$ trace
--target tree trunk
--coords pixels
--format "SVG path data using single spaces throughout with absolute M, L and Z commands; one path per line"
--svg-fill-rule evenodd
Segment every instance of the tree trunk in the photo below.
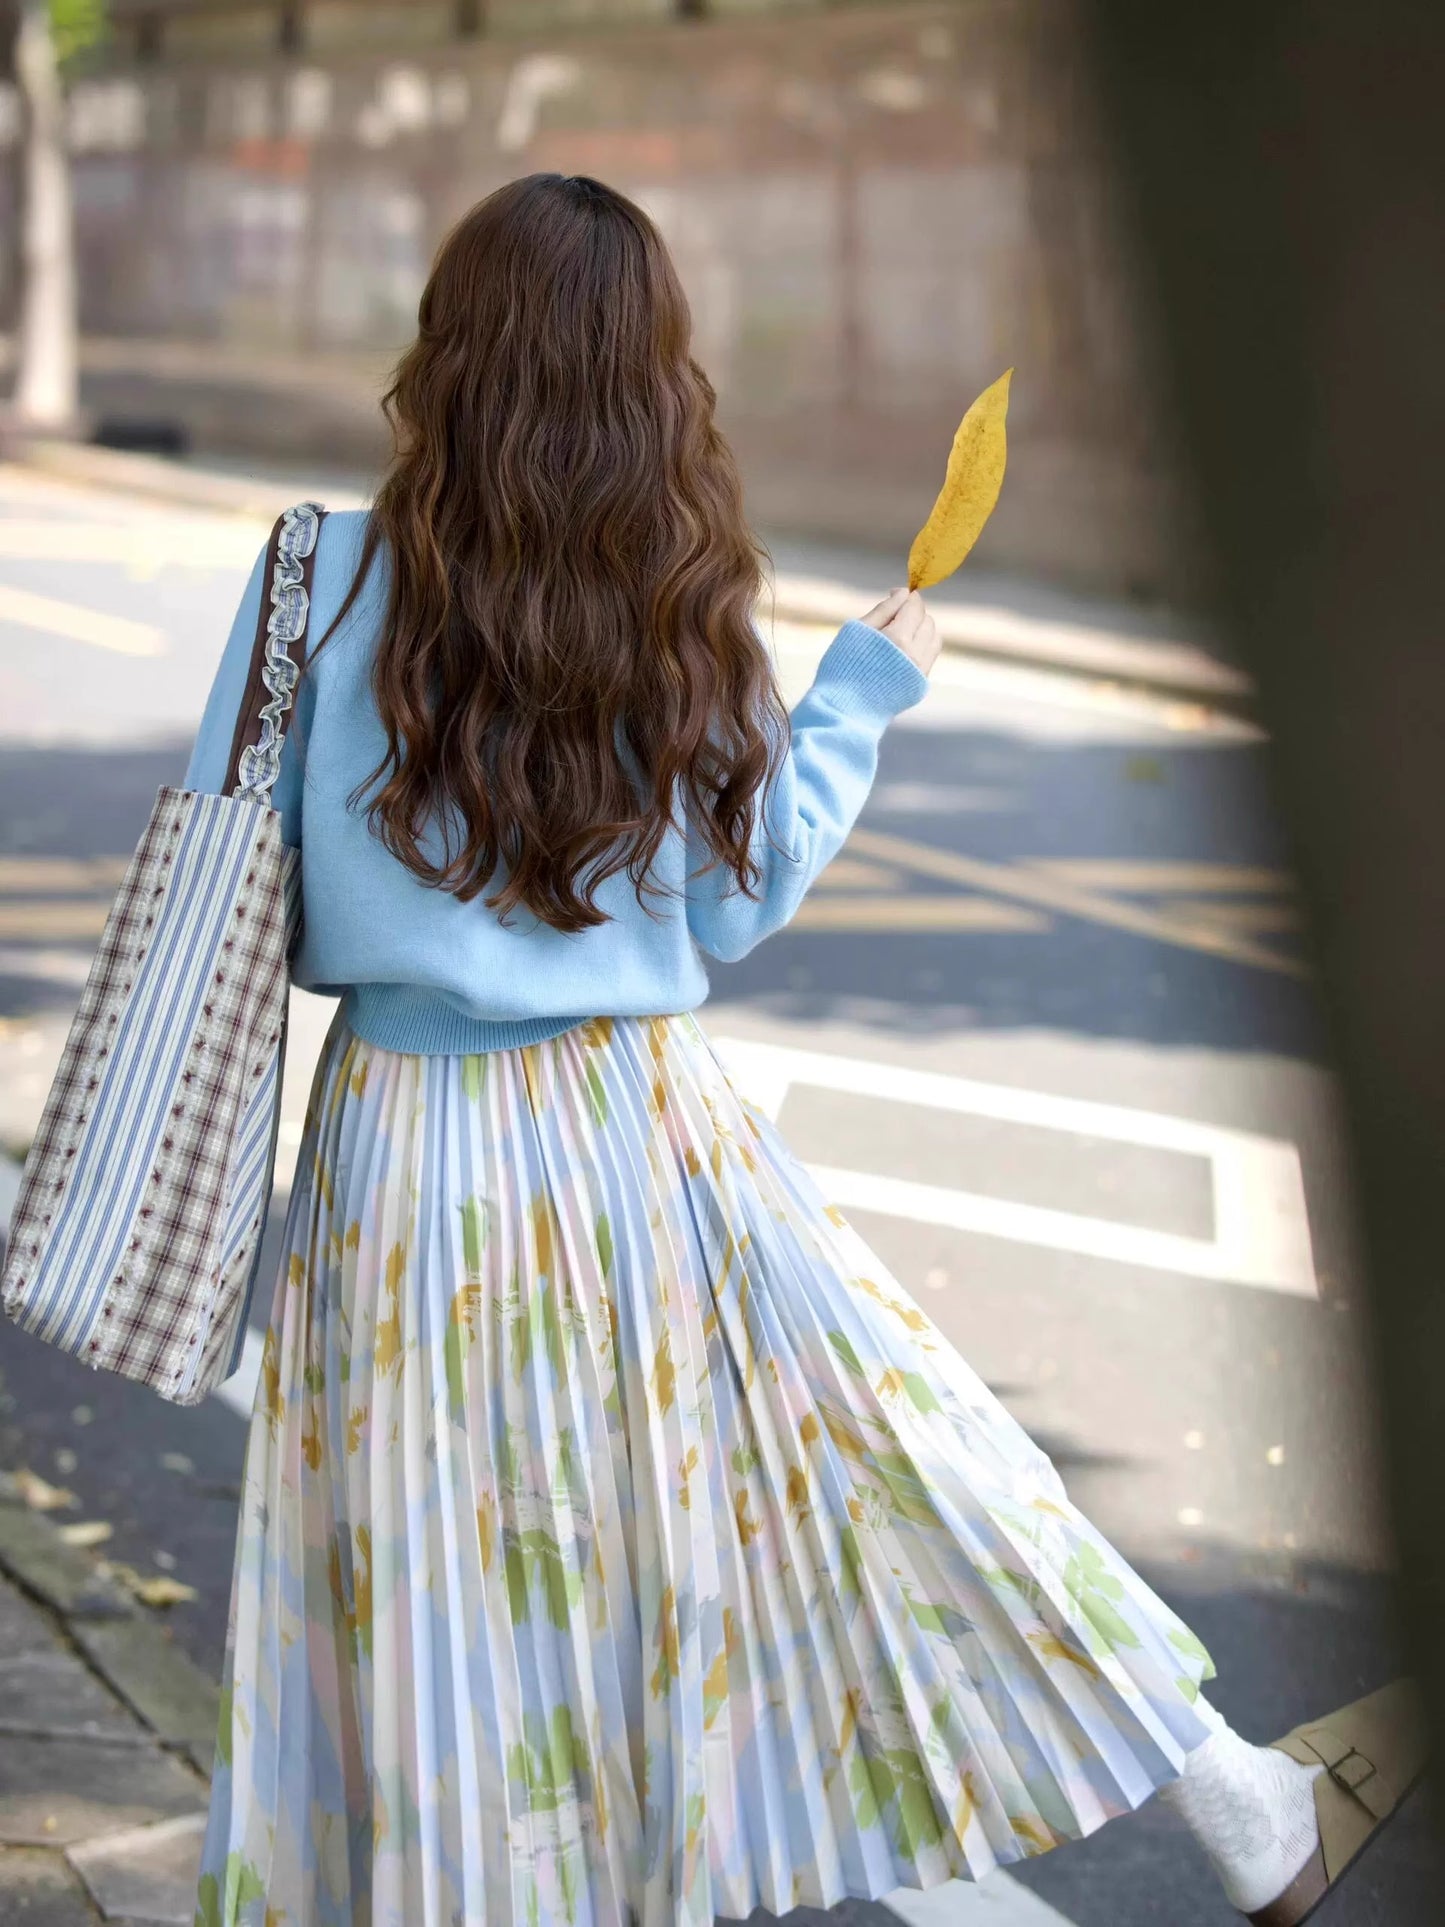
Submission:
M 51 32 L 49 0 L 22 0 L 13 61 L 25 109 L 21 307 L 18 332 L 15 414 L 22 423 L 36 428 L 67 429 L 78 417 L 78 337 L 77 282 L 69 158 L 66 141 L 65 108 Z

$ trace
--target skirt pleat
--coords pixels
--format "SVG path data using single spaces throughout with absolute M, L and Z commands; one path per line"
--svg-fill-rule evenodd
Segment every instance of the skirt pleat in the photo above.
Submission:
M 1172 1778 L 1208 1732 L 1192 1705 L 1213 1667 L 1199 1642 L 1069 1503 L 1054 1468 L 816 1187 L 765 1117 L 738 1095 L 694 1018 L 593 1021 L 537 1047 L 470 1057 L 396 1055 L 359 1040 L 337 1019 L 316 1072 L 248 1440 L 198 1927 L 673 1927 L 972 1878 L 1092 1831 Z

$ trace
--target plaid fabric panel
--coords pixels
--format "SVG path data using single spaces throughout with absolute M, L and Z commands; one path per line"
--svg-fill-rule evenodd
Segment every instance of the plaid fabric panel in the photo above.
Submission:
M 289 884 L 296 861 L 281 845 L 279 816 L 249 801 L 163 789 L 111 913 L 26 1170 L 13 1227 L 4 1286 L 4 1308 L 24 1326 L 92 1364 L 149 1384 L 167 1398 L 191 1403 L 207 1390 L 201 1364 L 214 1374 L 229 1355 L 227 1316 L 252 1273 L 269 1188 L 270 1142 L 285 1014 Z M 257 1155 L 255 1115 L 269 1103 L 263 1155 Z
M 259 1268 L 261 1232 L 270 1202 L 284 1058 L 285 1030 L 283 1022 L 280 1045 L 269 1054 L 261 1079 L 248 1094 L 238 1134 L 226 1218 L 220 1241 L 220 1284 L 205 1337 L 196 1381 L 184 1403 L 197 1403 L 238 1367 Z M 301 852 L 283 845 L 282 854 L 287 956 L 292 955 L 299 940 L 301 917 Z

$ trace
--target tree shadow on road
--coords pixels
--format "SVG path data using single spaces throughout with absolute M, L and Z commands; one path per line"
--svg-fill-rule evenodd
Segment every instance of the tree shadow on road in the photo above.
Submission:
M 847 881 L 825 879 L 815 898 L 844 920 L 824 930 L 801 921 L 736 964 L 712 968 L 712 1006 L 749 1008 L 795 1020 L 847 1019 L 925 1038 L 950 1032 L 1039 1027 L 1091 1037 L 1275 1052 L 1322 1062 L 1324 1045 L 1313 993 L 1300 977 L 1122 926 L 1110 918 L 1200 918 L 1233 941 L 1294 959 L 1302 953 L 1287 882 L 1274 888 L 1260 872 L 1283 873 L 1286 865 L 1256 746 L 1185 739 L 1179 745 L 1055 742 L 982 729 L 894 730 L 884 740 L 877 784 L 859 829 L 908 846 L 984 861 L 1001 875 L 998 892 L 936 875 L 850 848 Z M 157 786 L 183 777 L 188 746 L 177 743 L 128 750 L 0 745 L 0 855 L 126 856 L 141 832 Z M 1025 899 L 1044 871 L 1057 877 L 1060 867 L 1074 890 L 1083 878 L 1098 915 L 1076 914 Z M 960 916 L 998 927 L 909 929 L 908 898 L 951 899 Z M 2 989 L 11 1013 L 54 999 L 12 972 Z M 1191 890 L 1181 865 L 1225 867 L 1240 887 Z M 1025 898 L 1009 893 L 1022 875 Z

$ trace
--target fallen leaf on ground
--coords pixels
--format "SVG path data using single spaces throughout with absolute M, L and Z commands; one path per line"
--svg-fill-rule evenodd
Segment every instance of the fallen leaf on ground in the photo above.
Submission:
M 128 1564 L 107 1562 L 106 1571 L 109 1575 L 145 1604 L 158 1607 L 195 1600 L 199 1597 L 198 1590 L 163 1574 L 144 1576 Z
M 57 1528 L 58 1535 L 66 1544 L 77 1547 L 87 1547 L 103 1543 L 111 1537 L 114 1529 L 110 1522 L 99 1520 L 91 1520 L 64 1524 Z
M 193 1601 L 200 1597 L 196 1588 L 165 1575 L 158 1575 L 141 1580 L 134 1590 L 144 1603 L 156 1607 Z
M 13 1475 L 13 1488 L 20 1501 L 32 1510 L 51 1511 L 78 1505 L 79 1501 L 76 1495 L 67 1488 L 53 1485 L 27 1467 L 21 1467 Z

